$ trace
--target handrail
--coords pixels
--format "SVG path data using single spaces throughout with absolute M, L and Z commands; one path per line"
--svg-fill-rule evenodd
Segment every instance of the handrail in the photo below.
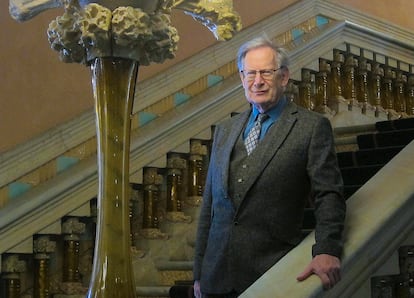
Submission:
M 312 233 L 299 245 L 289 253 L 270 269 L 239 297 L 244 298 L 276 298 L 293 297 L 297 298 L 318 297 L 346 298 L 351 297 L 361 286 L 392 254 L 414 229 L 413 213 L 414 207 L 414 141 L 408 145 L 352 196 L 347 201 L 347 214 L 344 235 L 345 239 L 344 252 L 342 259 L 342 280 L 332 289 L 326 292 L 322 289 L 320 281 L 315 275 L 300 283 L 296 281 L 296 277 L 308 264 L 311 259 L 311 247 L 314 242 L 314 233 Z

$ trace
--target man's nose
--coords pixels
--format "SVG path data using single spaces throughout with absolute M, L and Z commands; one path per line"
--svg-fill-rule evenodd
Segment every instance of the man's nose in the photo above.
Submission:
M 264 81 L 260 72 L 258 70 L 255 75 L 254 83 L 255 85 L 260 84 L 262 84 Z

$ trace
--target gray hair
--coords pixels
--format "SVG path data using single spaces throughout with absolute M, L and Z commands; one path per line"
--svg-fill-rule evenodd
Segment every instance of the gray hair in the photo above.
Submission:
M 253 39 L 245 43 L 239 48 L 237 56 L 237 63 L 239 71 L 243 70 L 244 64 L 244 60 L 247 53 L 251 50 L 262 47 L 269 47 L 277 54 L 275 63 L 277 64 L 277 67 L 284 67 L 289 68 L 289 59 L 287 51 L 282 47 L 273 43 L 266 35 L 264 35 Z

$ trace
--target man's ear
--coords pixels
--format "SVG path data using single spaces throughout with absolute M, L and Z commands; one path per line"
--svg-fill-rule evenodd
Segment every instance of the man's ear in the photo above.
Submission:
M 287 67 L 283 67 L 281 70 L 282 81 L 282 85 L 285 86 L 287 86 L 288 83 L 290 78 L 290 72 L 288 68 Z
M 245 83 L 244 76 L 242 72 L 239 72 L 240 77 L 243 88 L 245 88 Z
M 239 70 L 239 75 L 242 82 L 242 84 L 244 80 L 244 76 L 242 72 L 240 71 Z

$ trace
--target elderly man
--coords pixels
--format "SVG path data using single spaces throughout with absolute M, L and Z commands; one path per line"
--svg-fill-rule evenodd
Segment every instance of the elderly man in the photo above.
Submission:
M 223 122 L 216 127 L 197 234 L 194 268 L 194 293 L 196 297 L 237 297 L 288 252 L 301 241 L 301 229 L 305 205 L 311 197 L 315 207 L 316 227 L 316 241 L 312 249 L 312 261 L 297 278 L 300 282 L 312 274 L 319 276 L 325 289 L 334 286 L 340 279 L 340 256 L 342 252 L 342 235 L 346 206 L 342 193 L 343 184 L 335 153 L 332 129 L 327 118 L 299 107 L 285 98 L 284 92 L 289 80 L 288 57 L 284 49 L 275 45 L 265 37 L 259 37 L 242 45 L 238 53 L 238 64 L 241 80 L 247 101 L 251 104 L 251 109 Z

